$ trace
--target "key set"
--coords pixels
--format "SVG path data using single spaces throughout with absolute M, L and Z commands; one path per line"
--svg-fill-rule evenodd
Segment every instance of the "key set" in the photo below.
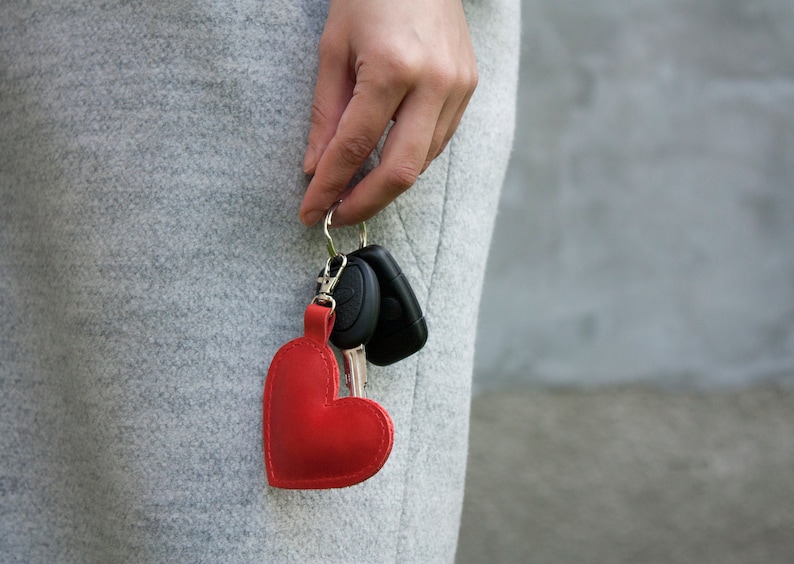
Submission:
M 384 465 L 393 445 L 393 428 L 391 420 L 381 405 L 366 397 L 367 362 L 382 366 L 390 365 L 419 351 L 427 341 L 427 327 L 421 309 L 409 283 L 396 261 L 386 249 L 377 245 L 368 245 L 365 223 L 359 225 L 360 248 L 346 255 L 337 251 L 329 233 L 335 205 L 325 217 L 324 228 L 330 256 L 318 277 L 316 294 L 306 311 L 304 336 L 289 342 L 278 350 L 268 370 L 263 401 L 263 420 L 265 461 L 270 486 L 294 489 L 319 489 L 350 486 L 371 477 Z M 342 351 L 345 379 L 349 392 L 349 397 L 338 398 L 339 369 L 328 341 Z
M 326 217 L 324 228 L 331 257 L 327 263 L 325 271 L 318 278 L 318 296 L 315 300 L 323 301 L 323 296 L 333 296 L 336 310 L 336 322 L 329 341 L 343 352 L 346 380 L 352 396 L 362 396 L 366 380 L 366 360 L 380 366 L 392 364 L 413 354 L 423 347 L 427 339 L 427 326 L 415 294 L 398 264 L 386 249 L 377 245 L 367 245 L 366 224 L 360 224 L 360 248 L 345 256 L 337 252 L 329 232 L 334 208 Z

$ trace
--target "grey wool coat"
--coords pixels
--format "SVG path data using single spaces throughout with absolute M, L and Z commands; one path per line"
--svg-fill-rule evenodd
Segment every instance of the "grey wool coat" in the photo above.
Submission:
M 395 445 L 385 468 L 364 483 L 344 489 L 293 491 L 268 487 L 263 463 L 262 392 L 269 361 L 281 345 L 303 333 L 303 312 L 314 293 L 315 279 L 327 256 L 322 229 L 302 227 L 296 215 L 307 181 L 301 167 L 317 63 L 316 50 L 328 4 L 314 0 L 10 0 L 0 3 L 0 562 L 434 562 L 454 559 L 464 484 L 472 361 L 479 297 L 499 192 L 511 146 L 518 53 L 519 8 L 517 0 L 465 0 L 479 66 L 480 84 L 453 142 L 408 192 L 368 224 L 370 241 L 387 247 L 401 264 L 425 312 L 430 336 L 425 349 L 389 367 L 370 366 L 368 394 L 388 410 L 395 426 Z M 342 251 L 357 246 L 357 230 L 341 230 L 335 241 Z

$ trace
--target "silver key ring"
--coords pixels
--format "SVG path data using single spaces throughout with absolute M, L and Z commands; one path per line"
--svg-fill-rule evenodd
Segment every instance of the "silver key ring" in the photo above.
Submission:
M 341 199 L 331 206 L 326 215 L 324 222 L 324 233 L 327 240 L 327 246 L 329 254 L 332 258 L 341 255 L 336 249 L 332 238 L 329 231 L 332 221 L 333 214 L 341 202 Z M 363 248 L 367 246 L 367 231 L 365 222 L 362 221 L 359 225 L 359 249 Z

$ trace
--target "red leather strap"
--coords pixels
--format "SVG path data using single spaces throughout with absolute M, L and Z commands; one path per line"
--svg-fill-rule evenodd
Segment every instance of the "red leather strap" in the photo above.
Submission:
M 304 336 L 325 345 L 328 341 L 330 335 L 333 329 L 335 319 L 335 315 L 330 307 L 323 306 L 318 304 L 312 303 L 307 307 L 304 317 Z

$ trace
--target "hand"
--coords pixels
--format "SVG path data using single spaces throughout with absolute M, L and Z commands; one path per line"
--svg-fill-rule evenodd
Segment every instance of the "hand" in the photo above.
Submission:
M 322 218 L 333 203 L 344 197 L 334 215 L 334 225 L 351 225 L 372 217 L 414 184 L 417 178 L 444 149 L 455 131 L 477 84 L 476 63 L 461 0 L 330 0 L 329 13 L 319 46 L 319 67 L 311 115 L 312 122 L 304 162 L 305 173 L 313 175 L 300 209 L 300 220 L 308 226 Z M 353 176 L 375 148 L 393 118 L 394 122 L 384 143 L 380 163 L 346 194 L 346 189 Z

